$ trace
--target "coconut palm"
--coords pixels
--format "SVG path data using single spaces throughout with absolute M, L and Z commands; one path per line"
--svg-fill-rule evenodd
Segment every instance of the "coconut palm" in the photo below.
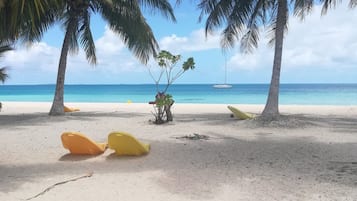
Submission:
M 316 2 L 312 0 L 233 0 L 201 0 L 198 6 L 201 10 L 200 21 L 208 14 L 205 27 L 206 35 L 226 23 L 226 25 L 222 32 L 221 46 L 226 49 L 234 47 L 236 41 L 240 40 L 241 44 L 241 50 L 245 52 L 251 52 L 258 46 L 259 34 L 263 27 L 267 27 L 271 37 L 269 42 L 274 45 L 274 53 L 273 70 L 270 85 L 268 98 L 264 109 L 261 116 L 265 119 L 276 119 L 279 115 L 279 96 L 280 74 L 282 57 L 284 33 L 287 27 L 289 12 L 302 19 L 311 12 L 312 8 Z M 319 0 L 323 5 L 323 15 L 332 6 L 336 4 L 336 0 Z M 355 8 L 357 0 L 351 0 L 350 6 Z
M 95 46 L 90 27 L 90 16 L 95 13 L 99 14 L 108 22 L 109 26 L 123 41 L 127 46 L 141 62 L 146 63 L 151 55 L 157 54 L 158 45 L 151 29 L 142 14 L 141 10 L 141 6 L 148 6 L 154 9 L 161 11 L 165 16 L 174 21 L 175 19 L 171 5 L 165 0 L 140 0 L 136 1 L 120 0 L 69 0 L 64 1 L 64 8 L 63 13 L 60 18 L 65 29 L 65 34 L 59 64 L 55 94 L 52 106 L 50 111 L 50 115 L 60 115 L 64 114 L 63 96 L 64 92 L 64 86 L 67 56 L 69 51 L 74 52 L 78 51 L 78 39 L 85 52 L 88 61 L 92 64 L 96 64 Z
M 43 34 L 50 26 L 56 22 L 61 22 L 64 28 L 65 32 L 59 63 L 55 93 L 53 102 L 49 115 L 60 115 L 64 114 L 63 96 L 67 58 L 68 52 L 76 53 L 79 48 L 79 43 L 83 47 L 88 61 L 92 64 L 96 64 L 95 46 L 90 27 L 90 19 L 93 14 L 100 14 L 108 24 L 112 31 L 116 33 L 133 53 L 142 63 L 146 63 L 151 55 L 155 55 L 158 49 L 158 45 L 156 40 L 150 27 L 147 23 L 141 11 L 142 7 L 146 7 L 160 12 L 167 18 L 175 21 L 172 7 L 167 0 L 67 0 L 35 0 L 31 1 L 23 0 L 2 0 L 4 3 L 0 11 L 0 17 L 5 20 L 0 20 L 0 27 L 5 29 L 0 29 L 0 42 L 6 40 L 12 40 L 20 38 L 26 41 L 33 41 L 40 40 Z M 4 27 L 10 27 L 8 31 Z
M 264 110 L 262 116 L 269 116 L 270 118 L 274 118 L 279 115 L 278 106 L 278 98 L 280 79 L 280 73 L 284 31 L 287 23 L 288 13 L 288 5 L 287 0 L 238 0 L 234 1 L 222 0 L 202 0 L 198 7 L 202 10 L 200 18 L 200 21 L 205 14 L 209 14 L 206 23 L 206 34 L 213 31 L 223 23 L 227 24 L 222 33 L 221 44 L 223 48 L 229 48 L 234 47 L 236 41 L 240 39 L 241 41 L 241 50 L 245 52 L 250 52 L 258 46 L 259 34 L 261 27 L 261 25 L 268 26 L 273 36 L 271 41 L 275 43 L 275 50 L 273 68 L 273 72 L 270 87 L 268 99 Z

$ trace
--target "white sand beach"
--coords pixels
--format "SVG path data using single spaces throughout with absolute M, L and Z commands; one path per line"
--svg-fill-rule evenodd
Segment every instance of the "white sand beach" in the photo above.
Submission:
M 136 201 L 172 201 L 195 200 L 240 201 L 301 201 L 327 201 L 334 200 L 357 201 L 357 106 L 312 106 L 282 105 L 279 110 L 286 120 L 263 125 L 253 120 L 240 121 L 230 116 L 230 112 L 225 104 L 177 104 L 173 105 L 174 121 L 163 125 L 152 124 L 149 120 L 153 120 L 152 106 L 148 104 L 129 103 L 66 103 L 71 107 L 81 108 L 79 112 L 69 113 L 64 116 L 52 117 L 47 115 L 52 103 L 16 102 L 3 102 L 3 108 L 0 114 L 0 201 L 25 200 L 34 196 L 55 184 L 93 172 L 93 176 L 57 185 L 32 200 L 39 201 Z M 62 146 L 60 135 L 66 131 L 78 131 L 99 142 L 105 142 L 109 133 L 113 131 L 124 131 L 132 134 L 140 140 L 152 144 L 149 155 L 138 157 L 120 157 L 115 155 L 112 150 L 107 149 L 104 154 L 96 156 L 73 156 Z M 263 110 L 263 105 L 233 105 L 244 111 L 258 114 Z M 195 134 L 208 135 L 209 140 L 192 140 L 182 137 Z

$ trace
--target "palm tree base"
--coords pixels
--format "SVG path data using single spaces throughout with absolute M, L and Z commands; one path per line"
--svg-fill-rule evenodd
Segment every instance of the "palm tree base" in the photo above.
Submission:
M 259 118 L 260 120 L 269 122 L 274 121 L 275 121 L 279 120 L 280 114 L 278 113 L 265 113 L 263 112 L 261 116 Z
M 56 107 L 53 105 L 49 113 L 50 116 L 61 116 L 65 115 L 64 108 L 65 107 Z

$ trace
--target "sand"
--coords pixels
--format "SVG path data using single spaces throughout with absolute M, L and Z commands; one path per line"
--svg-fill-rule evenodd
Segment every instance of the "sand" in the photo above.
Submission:
M 282 121 L 263 124 L 253 120 L 240 121 L 230 117 L 230 113 L 225 104 L 177 104 L 173 105 L 174 121 L 164 125 L 151 124 L 153 108 L 150 104 L 124 103 L 66 103 L 71 107 L 80 108 L 80 112 L 71 113 L 58 117 L 47 116 L 51 103 L 37 103 L 3 102 L 3 108 L 0 114 L 0 201 L 23 200 L 33 197 L 56 183 L 82 176 L 92 172 L 92 176 L 57 185 L 32 200 L 53 201 L 83 201 L 136 201 L 179 201 L 186 200 L 249 201 L 334 200 L 357 201 L 357 106 L 303 106 L 291 105 L 279 107 L 283 117 Z M 104 154 L 96 156 L 72 156 L 61 144 L 60 135 L 66 131 L 80 131 L 99 143 L 106 140 L 110 131 L 125 131 L 131 133 L 140 140 L 151 144 L 151 150 L 148 155 L 140 157 L 118 157 L 109 148 Z M 258 114 L 263 110 L 263 105 L 233 105 L 244 111 Z M 192 140 L 183 137 L 196 134 L 205 135 L 210 139 Z

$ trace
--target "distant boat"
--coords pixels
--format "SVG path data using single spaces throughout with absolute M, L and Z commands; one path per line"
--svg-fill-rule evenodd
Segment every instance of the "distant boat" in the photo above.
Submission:
M 216 84 L 212 86 L 215 88 L 232 88 L 232 85 L 226 84 Z
M 228 84 L 227 85 L 226 79 L 227 81 L 227 63 L 225 58 L 225 75 L 224 84 L 217 84 L 213 85 L 214 88 L 223 89 L 228 88 L 232 88 L 232 85 Z

